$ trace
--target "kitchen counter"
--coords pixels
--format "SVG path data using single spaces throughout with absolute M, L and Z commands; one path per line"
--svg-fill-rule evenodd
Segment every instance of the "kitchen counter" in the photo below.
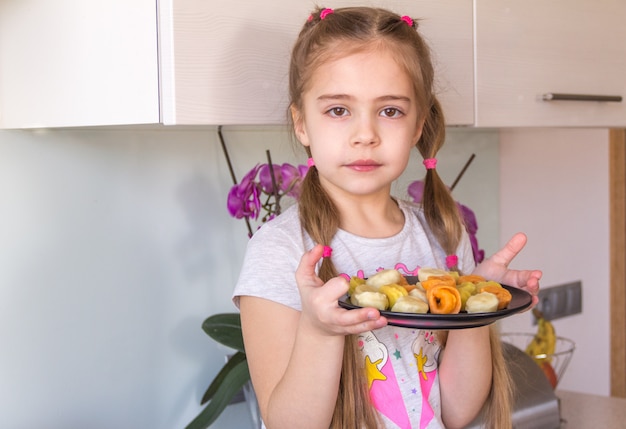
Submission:
M 560 410 L 563 429 L 590 429 L 594 428 L 611 429 L 626 428 L 626 398 L 610 397 L 567 391 L 557 390 L 556 395 L 560 400 Z

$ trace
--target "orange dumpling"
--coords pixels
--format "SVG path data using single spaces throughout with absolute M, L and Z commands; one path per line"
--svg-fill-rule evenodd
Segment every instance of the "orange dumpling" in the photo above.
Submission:
M 454 286 L 440 284 L 427 289 L 427 296 L 430 312 L 434 314 L 456 314 L 460 312 L 462 303 L 461 297 L 458 289 Z
M 461 284 L 466 282 L 477 283 L 481 282 L 485 282 L 486 280 L 485 278 L 479 275 L 473 274 L 469 274 L 471 275 L 466 275 L 460 276 L 457 280 L 457 284 Z
M 450 275 L 442 275 L 440 276 L 431 276 L 427 279 L 421 282 L 422 287 L 426 290 L 428 290 L 433 287 L 438 285 L 455 286 L 456 282 L 455 278 Z

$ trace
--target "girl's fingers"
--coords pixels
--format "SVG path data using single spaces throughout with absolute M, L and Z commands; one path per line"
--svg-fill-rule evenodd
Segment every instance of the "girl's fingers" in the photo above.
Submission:
M 385 317 L 381 315 L 377 309 L 373 308 L 361 308 L 363 309 L 348 310 L 344 310 L 340 316 L 338 321 L 338 325 L 343 327 L 346 333 L 353 334 L 357 334 L 381 328 L 387 325 L 387 321 Z
M 318 285 L 322 283 L 316 273 L 316 266 L 322 257 L 323 247 L 322 245 L 317 245 L 309 251 L 304 253 L 296 270 L 296 280 L 300 283 L 305 283 L 307 284 L 312 283 Z
M 515 257 L 524 247 L 527 241 L 526 235 L 522 233 L 517 233 L 507 242 L 505 246 L 494 254 L 491 258 L 495 263 L 504 265 L 506 268 Z
M 318 262 L 322 259 L 323 245 L 317 245 L 309 251 L 304 253 L 296 271 L 296 279 L 302 296 L 303 311 L 308 315 L 307 319 L 327 334 L 338 335 L 357 334 L 380 328 L 387 324 L 386 318 L 382 317 L 376 308 L 364 308 L 352 310 L 347 310 L 340 307 L 338 302 L 340 298 L 346 294 L 349 288 L 348 280 L 340 276 L 332 279 L 325 283 L 317 276 L 316 269 Z
M 517 233 L 507 242 L 505 246 L 489 258 L 477 266 L 474 272 L 492 280 L 499 281 L 508 285 L 518 287 L 525 287 L 536 292 L 539 286 L 539 281 L 542 275 L 541 271 L 537 270 L 509 270 L 508 266 L 524 247 L 527 241 L 526 235 L 522 233 Z

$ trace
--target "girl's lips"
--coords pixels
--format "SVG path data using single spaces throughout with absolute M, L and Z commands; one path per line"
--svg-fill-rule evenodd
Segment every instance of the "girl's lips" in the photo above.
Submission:
M 380 165 L 380 164 L 372 160 L 360 160 L 347 164 L 346 166 L 356 171 L 371 171 L 381 166 Z

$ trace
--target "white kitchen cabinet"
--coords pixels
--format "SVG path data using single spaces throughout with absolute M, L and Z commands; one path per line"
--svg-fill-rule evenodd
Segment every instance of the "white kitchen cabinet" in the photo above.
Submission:
M 619 0 L 574 1 L 565 0 L 475 0 L 476 28 L 476 127 L 537 126 L 626 126 L 626 102 L 570 101 L 544 101 L 541 96 L 550 93 L 615 96 L 626 96 L 626 2 Z
M 187 124 L 191 125 L 266 124 L 285 123 L 287 111 L 287 73 L 290 50 L 297 33 L 313 7 L 313 2 L 233 0 L 224 7 L 215 0 L 111 0 L 106 2 L 91 0 L 21 0 L 17 1 L 0 1 L 0 128 L 20 128 L 139 124 Z M 450 124 L 473 123 L 473 87 L 472 0 L 446 0 L 392 1 L 378 0 L 379 4 L 415 18 L 422 18 L 420 29 L 433 47 L 438 76 L 438 90 Z M 359 0 L 333 1 L 333 7 L 362 4 Z
M 314 2 L 234 0 L 223 8 L 213 0 L 111 0 L 103 3 L 92 0 L 22 0 L 0 2 L 0 128 L 20 128 L 150 124 L 183 125 L 277 124 L 286 122 L 288 60 L 292 43 Z M 626 2 L 619 0 L 577 1 L 559 0 L 373 0 L 369 4 L 377 4 L 420 19 L 419 28 L 432 47 L 437 76 L 437 91 L 445 111 L 448 124 L 483 127 L 534 126 L 626 126 L 626 102 L 543 101 L 542 96 L 549 93 L 626 96 Z M 361 4 L 362 0 L 337 0 L 332 7 Z
M 154 123 L 159 122 L 159 95 L 156 9 L 154 0 L 110 0 L 104 1 L 84 0 L 21 0 L 17 1 L 0 1 L 0 128 L 25 128 Z
M 173 88 L 173 94 L 165 94 L 164 123 L 193 124 L 204 123 L 223 124 L 244 123 L 261 124 L 284 123 L 287 112 L 288 61 L 292 44 L 313 7 L 313 2 L 299 2 L 282 0 L 271 3 L 252 0 L 239 0 L 232 2 L 225 8 L 213 8 L 206 0 L 179 1 L 172 12 L 173 48 L 171 55 L 163 55 L 163 68 L 172 68 L 172 74 L 164 84 L 164 88 Z M 393 0 L 372 1 L 401 14 L 423 19 L 418 26 L 432 46 L 439 76 L 438 86 L 449 122 L 457 124 L 471 124 L 473 120 L 472 0 Z M 332 7 L 364 4 L 359 0 L 332 1 Z

